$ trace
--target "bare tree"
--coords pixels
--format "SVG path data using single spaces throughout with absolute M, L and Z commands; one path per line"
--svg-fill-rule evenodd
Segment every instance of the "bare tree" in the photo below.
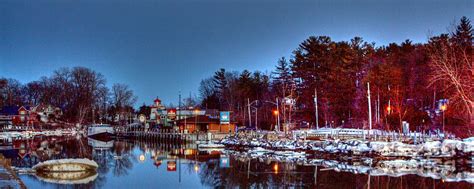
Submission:
M 443 91 L 450 100 L 451 107 L 455 108 L 460 112 L 466 112 L 460 115 L 461 117 L 472 125 L 474 125 L 474 83 L 473 48 L 472 27 L 465 16 L 461 21 L 461 23 L 456 32 L 453 32 L 451 36 L 444 34 L 440 36 L 431 38 L 428 47 L 429 55 L 431 62 L 432 73 L 430 79 L 430 85 L 437 84 L 441 86 Z
M 81 124 L 84 120 L 87 114 L 91 112 L 93 107 L 97 103 L 100 96 L 100 89 L 105 87 L 105 79 L 102 74 L 98 73 L 87 68 L 81 67 L 74 67 L 71 73 L 72 79 L 72 84 L 75 92 L 71 95 L 74 95 L 76 100 L 75 104 L 77 109 L 77 122 Z
M 123 119 L 124 115 L 130 112 L 125 111 L 129 109 L 126 107 L 131 107 L 136 102 L 136 98 L 134 95 L 132 90 L 130 90 L 128 86 L 124 84 L 114 84 L 112 87 L 112 102 L 116 109 L 119 117 L 119 120 Z

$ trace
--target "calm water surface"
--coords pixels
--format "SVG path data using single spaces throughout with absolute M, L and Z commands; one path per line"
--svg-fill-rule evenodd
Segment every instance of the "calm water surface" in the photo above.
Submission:
M 439 179 L 434 179 L 412 175 L 396 177 L 380 176 L 371 176 L 346 172 L 342 172 L 321 168 L 316 172 L 315 166 L 306 166 L 290 163 L 267 162 L 256 159 L 248 161 L 230 154 L 214 151 L 198 151 L 195 145 L 177 145 L 162 143 L 156 141 L 142 142 L 126 140 L 99 141 L 91 139 L 78 137 L 40 137 L 28 140 L 19 140 L 13 141 L 13 149 L 0 151 L 5 156 L 12 159 L 13 166 L 25 168 L 29 168 L 39 162 L 51 159 L 72 158 L 89 158 L 94 160 L 99 164 L 98 173 L 81 181 L 70 182 L 65 184 L 28 174 L 19 175 L 28 188 L 194 188 L 273 188 L 277 187 L 292 188 L 427 188 L 474 188 L 472 184 L 465 182 L 444 182 Z

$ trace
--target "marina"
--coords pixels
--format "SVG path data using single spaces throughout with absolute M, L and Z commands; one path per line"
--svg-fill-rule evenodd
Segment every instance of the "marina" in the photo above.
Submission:
M 420 160 L 388 160 L 376 162 L 370 158 L 353 159 L 335 158 L 326 158 L 317 154 L 301 152 L 267 150 L 262 148 L 255 148 L 245 151 L 225 149 L 221 150 L 212 150 L 200 149 L 196 143 L 188 144 L 162 143 L 146 140 L 137 140 L 119 139 L 111 141 L 112 145 L 103 145 L 103 143 L 91 142 L 91 138 L 64 137 L 46 141 L 52 141 L 44 148 L 31 148 L 36 145 L 28 145 L 29 154 L 23 157 L 9 151 L 1 151 L 1 153 L 10 154 L 12 168 L 27 188 L 54 188 L 60 185 L 74 185 L 84 187 L 145 187 L 150 184 L 158 184 L 163 187 L 184 188 L 192 187 L 197 188 L 222 187 L 270 187 L 274 186 L 303 187 L 353 188 L 349 186 L 359 183 L 369 184 L 373 187 L 385 187 L 388 183 L 392 187 L 406 187 L 411 183 L 415 183 L 429 187 L 472 187 L 474 173 L 471 166 L 460 166 L 455 163 L 448 164 L 430 160 L 426 161 Z M 41 161 L 65 158 L 88 158 L 98 163 L 97 175 L 63 175 L 59 177 L 55 175 L 36 175 L 25 170 L 33 167 Z M 42 139 L 36 137 L 28 140 L 19 140 L 25 143 L 40 144 Z M 152 177 L 152 175 L 162 175 L 159 177 Z M 52 154 L 46 156 L 39 154 Z M 336 177 L 338 182 L 333 182 Z M 43 153 L 50 151 L 55 153 Z
M 474 21 L 474 0 L 381 0 L 223 0 L 79 0 L 69 1 L 47 0 L 0 0 L 0 189 L 90 189 L 140 189 L 144 188 L 187 189 L 213 188 L 246 189 L 289 188 L 346 189 L 474 189 Z

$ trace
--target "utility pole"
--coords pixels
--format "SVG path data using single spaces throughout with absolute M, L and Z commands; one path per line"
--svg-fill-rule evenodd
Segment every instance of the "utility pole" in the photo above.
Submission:
M 315 104 L 315 113 L 316 125 L 316 129 L 319 129 L 319 125 L 318 110 L 318 101 L 317 94 L 317 90 L 315 87 L 315 96 L 314 100 Z
M 249 122 L 249 128 L 251 125 L 251 115 L 250 102 L 248 97 L 248 108 Z
M 369 130 L 372 130 L 372 124 L 371 105 L 370 90 L 370 85 L 368 81 L 367 84 L 367 88 L 368 86 L 367 90 L 368 106 L 369 126 Z
M 276 101 L 276 103 L 278 115 L 277 114 L 278 127 L 278 131 L 280 131 L 280 120 L 279 105 L 279 101 L 277 96 Z
M 256 115 L 255 120 L 255 126 L 257 131 L 258 126 L 257 122 L 258 124 L 258 116 L 257 112 L 258 112 L 257 108 L 255 108 L 255 117 Z
M 178 108 L 180 110 L 176 113 L 178 113 L 178 120 L 182 118 L 180 117 L 181 107 L 181 93 L 179 90 L 179 103 Z
M 379 91 L 378 89 L 377 98 L 377 123 L 380 123 L 380 98 Z

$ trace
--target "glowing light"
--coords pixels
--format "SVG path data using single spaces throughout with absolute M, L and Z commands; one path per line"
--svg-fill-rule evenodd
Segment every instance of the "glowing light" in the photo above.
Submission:
M 447 105 L 445 104 L 441 106 L 441 110 L 444 111 L 448 110 L 447 109 Z
M 196 165 L 194 165 L 194 169 L 196 173 L 197 172 L 199 171 L 199 167 L 196 163 Z
M 390 112 L 391 110 L 391 106 L 387 106 L 386 110 L 387 108 L 387 112 Z
M 273 113 L 274 115 L 278 115 L 279 113 L 279 111 L 278 110 L 274 110 Z
M 145 155 L 143 154 L 142 153 L 139 157 L 139 161 L 142 162 L 146 161 L 145 160 Z
M 276 164 L 273 166 L 273 170 L 277 173 L 279 169 L 278 164 Z

